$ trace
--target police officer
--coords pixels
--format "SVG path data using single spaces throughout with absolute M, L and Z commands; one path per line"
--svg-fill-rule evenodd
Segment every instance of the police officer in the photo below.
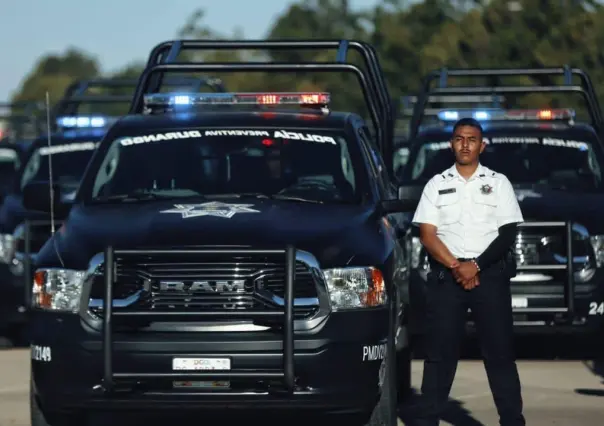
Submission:
M 429 255 L 431 268 L 427 281 L 426 344 L 422 390 L 420 424 L 434 426 L 439 424 L 440 415 L 447 401 L 456 371 L 461 343 L 464 335 L 467 311 L 471 310 L 481 344 L 486 372 L 502 426 L 514 426 L 525 425 L 520 384 L 513 347 L 513 322 L 510 287 L 510 272 L 507 268 L 506 256 L 515 239 L 517 224 L 524 221 L 511 184 L 505 176 L 480 165 L 479 156 L 485 148 L 481 126 L 475 119 L 463 118 L 454 125 L 451 147 L 455 157 L 455 165 L 435 176 L 426 184 L 413 220 L 420 230 L 420 239 Z

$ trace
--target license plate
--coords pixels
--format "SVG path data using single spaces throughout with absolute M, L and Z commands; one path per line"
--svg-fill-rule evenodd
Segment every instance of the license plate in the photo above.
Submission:
M 527 308 L 528 306 L 528 299 L 524 297 L 512 297 L 512 307 L 515 308 Z
M 195 388 L 200 389 L 198 388 L 213 389 L 226 389 L 230 388 L 230 381 L 173 381 L 173 388 Z
M 172 365 L 173 370 L 199 371 L 216 370 L 231 370 L 231 360 L 228 358 L 173 358 Z

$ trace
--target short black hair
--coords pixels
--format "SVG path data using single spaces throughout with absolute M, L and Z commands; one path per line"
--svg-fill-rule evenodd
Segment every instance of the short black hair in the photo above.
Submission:
M 463 126 L 467 126 L 475 128 L 479 130 L 482 137 L 483 131 L 482 127 L 478 121 L 473 118 L 467 117 L 464 118 L 462 118 L 455 123 L 452 133 L 455 134 L 456 130 L 460 127 Z

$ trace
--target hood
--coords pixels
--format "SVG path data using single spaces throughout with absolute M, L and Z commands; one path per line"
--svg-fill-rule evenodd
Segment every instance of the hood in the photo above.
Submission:
M 291 201 L 234 199 L 215 201 L 188 199 L 179 204 L 165 201 L 78 206 L 73 207 L 65 227 L 59 233 L 62 256 L 70 259 L 79 265 L 86 264 L 91 257 L 104 250 L 105 245 L 112 245 L 116 248 L 160 248 L 164 249 L 203 246 L 249 246 L 257 248 L 284 248 L 288 244 L 293 244 L 296 248 L 313 253 L 323 265 L 370 264 L 381 264 L 391 250 L 391 241 L 384 229 L 384 222 L 375 217 L 373 208 L 365 206 L 316 204 Z
M 573 221 L 585 226 L 591 234 L 604 234 L 604 194 L 596 193 L 573 192 L 553 189 L 546 186 L 522 186 L 514 185 L 515 193 L 525 220 L 538 221 Z

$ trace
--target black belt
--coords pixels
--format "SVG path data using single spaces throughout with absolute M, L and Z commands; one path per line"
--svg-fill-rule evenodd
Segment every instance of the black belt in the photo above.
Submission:
M 430 257 L 429 259 L 429 263 L 432 269 L 448 269 L 443 265 L 439 262 Z M 475 260 L 475 258 L 458 258 L 456 259 L 460 262 L 469 262 Z

